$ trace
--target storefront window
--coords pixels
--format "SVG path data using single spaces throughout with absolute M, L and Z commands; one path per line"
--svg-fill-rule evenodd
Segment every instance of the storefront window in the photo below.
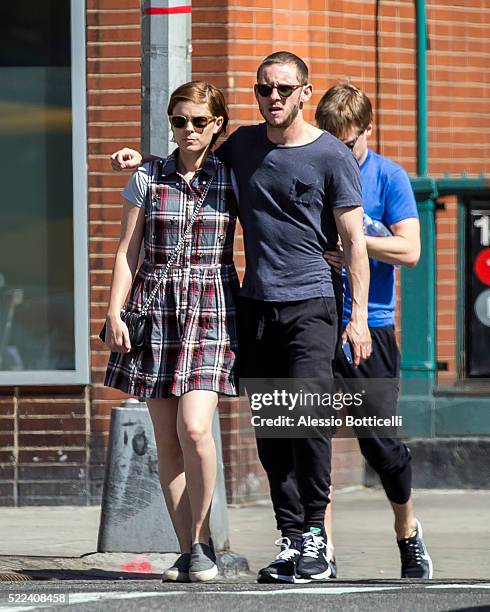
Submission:
M 70 3 L 55 0 L 33 3 L 29 0 L 18 0 L 14 3 L 0 5 L 0 149 L 2 153 L 0 172 L 2 186 L 0 236 L 0 384 L 51 382 L 48 371 L 77 372 L 75 309 L 77 300 L 76 290 L 74 221 L 76 201 L 73 176 L 74 172 L 73 146 L 72 35 Z M 44 377 L 18 377 L 21 372 L 46 373 Z

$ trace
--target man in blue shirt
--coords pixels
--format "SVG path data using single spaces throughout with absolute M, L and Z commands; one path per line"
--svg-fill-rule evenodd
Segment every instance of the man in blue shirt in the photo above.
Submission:
M 395 266 L 415 267 L 420 255 L 419 221 L 416 204 L 407 174 L 398 164 L 368 149 L 368 139 L 372 132 L 373 116 L 370 100 L 364 92 L 349 84 L 339 84 L 328 90 L 317 105 L 316 118 L 318 126 L 339 138 L 352 151 L 360 166 L 366 234 L 371 221 L 380 223 L 379 228 L 390 228 L 384 235 L 365 235 L 370 262 L 370 281 L 368 305 L 368 323 L 372 338 L 372 355 L 355 369 L 343 350 L 337 350 L 335 365 L 336 376 L 345 379 L 393 379 L 394 384 L 386 387 L 391 391 L 384 394 L 382 400 L 390 408 L 396 406 L 398 390 L 397 380 L 400 374 L 400 357 L 395 336 Z M 399 439 L 380 437 L 373 433 L 367 437 L 358 437 L 362 454 L 379 476 L 395 515 L 395 530 L 402 563 L 401 576 L 407 578 L 432 578 L 432 563 L 423 541 L 421 525 L 414 515 L 411 491 L 412 481 L 410 451 Z M 344 276 L 344 298 L 343 325 L 349 320 L 352 302 L 348 279 Z M 342 253 L 327 253 L 325 258 L 334 266 L 341 267 Z M 373 406 L 372 412 L 379 411 L 380 406 Z

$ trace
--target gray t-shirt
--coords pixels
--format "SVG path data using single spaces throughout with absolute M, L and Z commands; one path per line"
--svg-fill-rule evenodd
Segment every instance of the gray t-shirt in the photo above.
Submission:
M 242 127 L 235 131 L 217 151 L 217 155 L 234 171 L 239 199 L 239 216 L 244 232 L 246 270 L 241 294 L 246 297 L 267 301 L 296 301 L 309 298 L 334 296 L 331 269 L 323 256 L 324 250 L 337 248 L 338 235 L 332 208 L 346 206 L 362 206 L 362 200 L 359 167 L 352 153 L 337 139 L 325 131 L 310 144 L 298 146 L 275 145 L 267 137 L 265 123 L 256 126 Z
M 150 174 L 152 162 L 146 162 L 137 168 L 122 192 L 123 197 L 138 207 L 144 207 L 150 180 Z

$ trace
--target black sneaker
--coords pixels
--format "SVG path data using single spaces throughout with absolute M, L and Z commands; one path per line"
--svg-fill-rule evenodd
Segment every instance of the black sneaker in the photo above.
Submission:
M 420 522 L 416 518 L 416 532 L 414 536 L 397 541 L 400 552 L 401 562 L 401 578 L 421 578 L 430 579 L 433 575 L 433 564 L 423 540 L 423 534 Z
M 266 567 L 259 570 L 257 581 L 260 583 L 268 583 L 281 582 L 294 583 L 296 574 L 296 563 L 300 556 L 300 551 L 295 546 L 288 537 L 283 537 L 276 540 L 275 545 L 281 547 L 280 551 L 273 561 Z
M 332 568 L 328 558 L 328 553 L 326 537 L 321 529 L 316 527 L 311 527 L 308 532 L 303 533 L 302 540 L 301 555 L 296 565 L 296 571 L 299 578 L 318 581 L 327 580 L 332 577 Z

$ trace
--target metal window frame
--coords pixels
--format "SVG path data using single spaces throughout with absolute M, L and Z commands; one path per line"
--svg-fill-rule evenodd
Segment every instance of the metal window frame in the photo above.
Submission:
M 40 385 L 88 384 L 90 380 L 89 357 L 89 302 L 88 277 L 87 156 L 86 109 L 86 46 L 85 23 L 85 3 L 78 0 L 71 0 L 71 87 L 72 109 L 72 152 L 73 174 L 73 240 L 74 303 L 75 370 L 40 370 L 0 371 L 0 386 Z

